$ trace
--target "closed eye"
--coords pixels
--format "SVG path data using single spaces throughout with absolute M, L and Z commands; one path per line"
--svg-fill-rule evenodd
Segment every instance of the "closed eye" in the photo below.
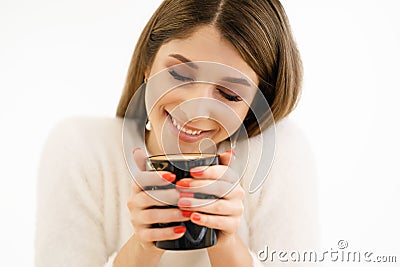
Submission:
M 229 101 L 232 101 L 237 102 L 242 101 L 242 98 L 239 96 L 234 94 L 230 94 L 226 92 L 222 89 L 221 88 L 217 88 L 217 90 L 221 95 L 223 97 Z M 172 69 L 168 70 L 168 71 L 173 78 L 180 81 L 185 82 L 193 82 L 194 80 L 193 78 L 187 77 L 180 74 L 175 71 L 175 70 Z
M 229 94 L 227 93 L 223 90 L 219 88 L 217 88 L 218 92 L 225 98 L 230 101 L 238 102 L 243 100 L 242 99 L 240 96 L 233 94 Z
M 195 80 L 193 79 L 192 78 L 181 75 L 174 70 L 170 70 L 167 72 L 169 72 L 171 76 L 177 80 L 185 82 L 191 82 Z

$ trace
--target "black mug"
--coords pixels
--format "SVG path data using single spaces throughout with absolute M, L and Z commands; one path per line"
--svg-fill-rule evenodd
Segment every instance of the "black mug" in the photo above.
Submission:
M 174 173 L 176 176 L 174 183 L 184 178 L 193 178 L 190 173 L 190 169 L 195 167 L 215 165 L 219 164 L 219 156 L 215 154 L 186 153 L 184 154 L 175 154 L 152 156 L 147 158 L 146 167 L 147 170 L 160 171 L 168 171 Z M 155 245 L 159 248 L 167 250 L 189 250 L 206 248 L 215 245 L 217 241 L 217 230 L 195 224 L 190 221 L 186 221 L 184 222 L 160 223 L 152 225 L 156 228 L 178 226 L 182 225 L 186 227 L 186 232 L 181 238 L 174 240 L 157 241 Z M 172 184 L 163 188 L 151 186 L 143 188 L 146 190 L 154 190 L 161 189 L 172 188 L 176 185 Z M 203 198 L 215 199 L 219 197 L 213 195 L 203 194 L 198 194 Z M 165 208 L 176 207 L 174 206 L 168 206 Z

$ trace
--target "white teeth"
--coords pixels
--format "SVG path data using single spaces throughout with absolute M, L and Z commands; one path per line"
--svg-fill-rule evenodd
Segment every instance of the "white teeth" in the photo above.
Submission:
M 174 126 L 180 131 L 182 131 L 186 133 L 186 134 L 193 135 L 197 135 L 201 133 L 202 131 L 198 130 L 200 131 L 193 131 L 185 128 L 178 124 L 176 120 L 171 116 L 170 116 L 172 120 Z

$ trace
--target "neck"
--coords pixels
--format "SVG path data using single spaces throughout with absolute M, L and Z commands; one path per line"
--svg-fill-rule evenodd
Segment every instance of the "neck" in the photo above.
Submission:
M 146 131 L 145 134 L 145 144 L 147 152 L 150 155 L 148 156 L 164 154 L 160 148 L 156 137 L 154 133 L 154 131 Z

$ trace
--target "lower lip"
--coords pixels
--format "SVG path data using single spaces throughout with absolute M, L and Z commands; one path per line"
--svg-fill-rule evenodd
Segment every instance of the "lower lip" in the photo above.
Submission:
M 182 141 L 190 143 L 194 143 L 200 141 L 200 140 L 206 138 L 204 137 L 210 133 L 210 131 L 204 131 L 199 134 L 195 135 L 190 135 L 181 130 L 180 132 L 173 124 L 171 116 L 167 113 L 166 115 L 171 128 L 173 133 L 178 136 L 178 138 Z

